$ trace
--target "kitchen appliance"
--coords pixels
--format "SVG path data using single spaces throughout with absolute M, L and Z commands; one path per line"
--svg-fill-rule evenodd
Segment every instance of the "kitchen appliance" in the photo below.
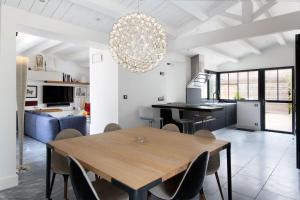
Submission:
M 191 74 L 192 80 L 189 82 L 188 87 L 189 88 L 200 88 L 209 80 L 210 76 L 211 75 L 205 72 L 204 63 L 204 56 L 202 55 L 196 55 L 192 57 L 191 58 Z

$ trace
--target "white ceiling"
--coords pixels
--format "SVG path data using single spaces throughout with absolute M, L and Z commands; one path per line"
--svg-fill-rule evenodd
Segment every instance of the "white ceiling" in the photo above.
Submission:
M 16 38 L 16 51 L 17 55 L 28 56 L 39 54 L 53 55 L 61 58 L 67 61 L 73 62 L 82 67 L 89 67 L 89 49 L 88 47 L 76 45 L 77 44 L 66 43 L 59 41 L 32 35 L 24 33 L 18 33 L 18 36 Z
M 142 11 L 157 18 L 164 26 L 170 38 L 178 38 L 198 33 L 203 33 L 248 23 L 289 13 L 300 11 L 300 0 L 206 0 L 142 0 L 140 7 Z M 116 20 L 120 16 L 137 10 L 137 0 L 1 0 L 4 4 L 22 9 L 37 14 L 77 25 L 101 32 L 109 33 L 113 24 Z M 201 53 L 212 59 L 207 59 L 210 65 L 219 65 L 225 62 L 238 62 L 238 60 L 246 56 L 263 53 L 264 49 L 273 47 L 277 45 L 285 45 L 290 42 L 294 42 L 294 36 L 297 31 L 289 31 L 291 32 L 280 33 L 235 41 L 188 50 L 188 54 Z M 24 42 L 18 47 L 20 51 L 27 46 L 33 47 L 42 42 L 38 39 L 31 42 Z M 63 49 L 61 53 L 68 54 L 68 49 Z M 59 45 L 52 41 L 53 46 Z M 47 46 L 51 46 L 49 42 Z

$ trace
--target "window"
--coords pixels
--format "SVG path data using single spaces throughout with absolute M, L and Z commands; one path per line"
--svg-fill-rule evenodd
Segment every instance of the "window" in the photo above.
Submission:
M 220 73 L 220 99 L 227 100 L 258 100 L 258 71 L 245 71 L 241 72 Z
M 275 70 L 266 70 L 265 73 L 265 99 L 267 100 L 280 101 L 291 101 L 292 99 L 292 69 L 277 69 Z
M 204 99 L 210 99 L 217 98 L 216 94 L 217 90 L 217 86 L 216 88 L 217 82 L 217 74 L 215 72 L 211 71 L 206 71 L 206 73 L 210 74 L 210 78 L 209 79 L 201 88 L 201 98 Z

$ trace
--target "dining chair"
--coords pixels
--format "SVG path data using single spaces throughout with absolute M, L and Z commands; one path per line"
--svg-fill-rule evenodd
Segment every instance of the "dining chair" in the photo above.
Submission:
M 122 129 L 120 125 L 115 123 L 110 123 L 106 125 L 104 129 L 104 132 L 110 132 L 120 130 Z
M 160 118 L 155 117 L 153 109 L 154 108 L 148 107 L 141 106 L 143 107 L 139 107 L 138 113 L 141 120 L 148 121 L 149 125 L 149 127 L 152 127 L 153 125 L 153 121 L 154 123 L 157 119 L 157 122 L 159 119 L 160 125 L 161 128 L 163 124 L 163 118 L 159 117 Z
M 207 175 L 212 175 L 214 174 L 216 178 L 218 186 L 221 196 L 222 200 L 224 200 L 224 198 L 222 190 L 218 173 L 218 171 L 220 167 L 220 154 L 218 153 L 216 154 L 210 155 L 208 165 L 207 171 Z M 208 130 L 200 130 L 196 132 L 195 131 L 194 135 L 202 137 L 208 137 L 206 138 L 216 139 L 215 135 L 210 131 Z
M 161 128 L 164 130 L 166 130 L 176 132 L 180 132 L 180 130 L 177 125 L 170 123 L 165 125 Z
M 190 164 L 188 168 L 183 175 L 179 175 L 174 178 L 172 178 L 157 186 L 150 190 L 150 194 L 149 196 L 153 195 L 159 199 L 168 200 L 183 200 L 195 198 L 199 194 L 202 189 L 204 180 L 206 173 L 208 162 L 209 154 L 207 151 L 198 155 Z
M 176 122 L 182 124 L 183 130 L 182 132 L 184 133 L 188 133 L 189 132 L 188 130 L 188 126 L 189 124 L 193 124 L 194 122 L 193 120 L 189 119 L 185 119 L 180 117 L 180 113 L 179 109 L 172 108 L 171 110 L 172 114 L 172 119 Z
M 68 179 L 70 174 L 70 170 L 68 165 L 68 161 L 67 158 L 58 153 L 54 151 L 53 150 L 52 155 L 51 168 L 53 172 L 50 188 L 50 196 L 52 191 L 56 175 L 57 174 L 59 174 L 63 176 L 64 182 L 64 199 L 68 199 L 68 193 L 67 195 L 68 185 Z M 56 136 L 55 140 L 61 140 L 65 139 L 79 137 L 83 135 L 78 131 L 74 129 L 64 129 Z
M 128 200 L 129 198 L 128 194 L 124 191 L 112 185 L 108 182 L 103 179 L 93 182 L 90 180 L 85 170 L 78 160 L 70 155 L 69 160 L 70 174 L 71 182 L 75 195 L 76 199 L 79 200 Z

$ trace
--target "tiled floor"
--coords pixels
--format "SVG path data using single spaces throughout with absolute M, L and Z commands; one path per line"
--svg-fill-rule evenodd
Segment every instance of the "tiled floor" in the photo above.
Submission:
M 227 128 L 215 132 L 218 138 L 228 140 L 232 142 L 232 160 L 233 182 L 233 199 L 236 200 L 300 200 L 300 171 L 295 169 L 295 142 L 293 136 L 281 134 L 265 132 L 247 132 Z M 20 177 L 20 182 L 19 186 L 5 191 L 0 192 L 0 199 L 17 200 L 26 199 L 37 200 L 44 199 L 45 183 L 45 145 L 26 137 L 25 148 L 25 162 L 31 166 L 31 170 Z M 218 191 L 216 179 L 213 175 L 206 178 L 204 189 L 207 200 L 222 200 Z M 226 169 L 226 155 L 224 151 L 221 155 L 221 165 L 219 173 L 225 197 L 227 200 Z M 62 177 L 57 177 L 52 196 L 54 200 L 63 199 L 62 181 Z M 75 199 L 71 186 L 69 188 L 69 200 Z

